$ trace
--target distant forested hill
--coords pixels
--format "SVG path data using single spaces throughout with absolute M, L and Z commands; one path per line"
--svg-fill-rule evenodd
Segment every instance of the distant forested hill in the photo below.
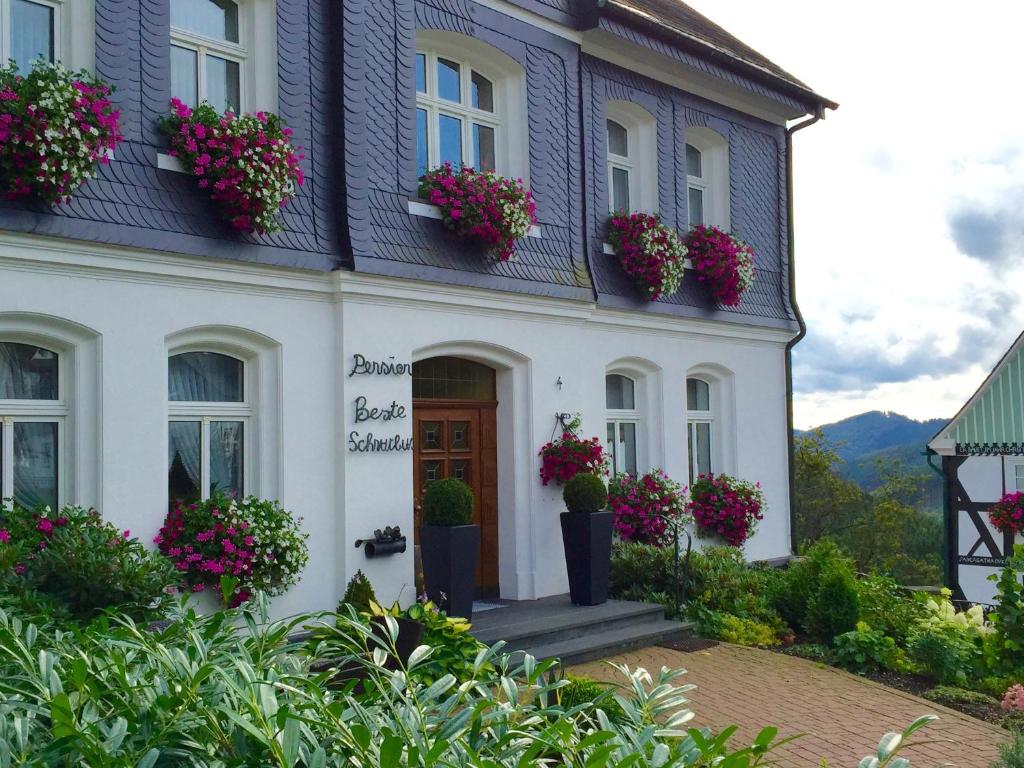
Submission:
M 946 419 L 919 421 L 891 412 L 872 411 L 819 427 L 843 461 L 839 472 L 845 477 L 856 482 L 866 491 L 872 491 L 881 484 L 877 463 L 880 459 L 884 463 L 900 462 L 906 473 L 925 477 L 926 494 L 925 505 L 932 509 L 941 509 L 941 479 L 928 468 L 922 453 L 928 440 L 946 423 Z

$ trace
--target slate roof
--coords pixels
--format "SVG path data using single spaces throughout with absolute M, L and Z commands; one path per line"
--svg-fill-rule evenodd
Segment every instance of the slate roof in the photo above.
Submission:
M 810 87 L 703 15 L 679 0 L 599 0 L 604 12 L 630 23 L 646 26 L 671 37 L 682 47 L 696 48 L 702 53 L 740 70 L 747 75 L 774 85 L 782 90 L 830 109 L 836 109 L 838 104 L 818 94 Z

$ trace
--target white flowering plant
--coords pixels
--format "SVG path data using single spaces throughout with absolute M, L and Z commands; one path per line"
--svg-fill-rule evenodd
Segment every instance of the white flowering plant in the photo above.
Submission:
M 110 154 L 122 139 L 119 126 L 119 114 L 111 100 L 112 88 L 85 71 L 73 73 L 60 64 L 38 60 L 27 75 L 21 75 L 13 62 L 0 69 L 0 178 L 5 196 L 10 200 L 33 195 L 52 205 L 69 202 L 74 191 L 86 181 L 96 177 L 98 165 L 109 163 Z
M 294 585 L 308 562 L 307 534 L 301 528 L 302 519 L 293 517 L 280 503 L 251 496 L 242 499 L 216 492 L 208 500 L 192 503 L 178 502 L 173 505 L 155 542 L 182 575 L 185 587 L 194 592 L 222 588 L 222 577 L 227 577 L 235 590 L 228 600 L 233 606 L 246 601 L 255 590 L 278 596 Z
M 966 634 L 975 634 L 982 637 L 993 632 L 993 626 L 986 621 L 983 608 L 979 605 L 975 605 L 964 611 L 957 611 L 951 600 L 952 592 L 947 588 L 943 588 L 940 593 L 939 599 L 929 598 L 925 604 L 926 614 L 919 623 L 922 628 L 937 629 L 954 629 Z
M 213 200 L 219 204 L 225 217 L 234 228 L 247 233 L 265 234 L 282 230 L 278 214 L 295 196 L 304 179 L 300 163 L 304 156 L 291 142 L 292 131 L 283 125 L 278 116 L 267 112 L 239 115 L 229 110 L 222 114 L 205 101 L 194 109 L 177 99 L 171 99 L 172 114 L 162 119 L 159 125 L 169 138 L 170 154 L 180 160 L 187 171 L 195 177 L 200 189 L 208 190 Z

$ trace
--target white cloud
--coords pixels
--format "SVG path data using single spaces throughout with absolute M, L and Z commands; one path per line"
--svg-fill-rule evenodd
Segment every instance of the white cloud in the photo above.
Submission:
M 811 331 L 811 343 L 796 349 L 796 417 L 801 427 L 834 420 L 866 410 L 894 410 L 919 418 L 950 415 L 967 399 L 1024 325 L 1021 297 L 1024 269 L 1024 99 L 1016 98 L 1013 77 L 1018 68 L 1019 30 L 1024 27 L 1024 2 L 984 2 L 965 7 L 950 1 L 825 3 L 815 0 L 690 0 L 691 5 L 842 106 L 824 121 L 795 136 L 795 184 L 798 299 Z

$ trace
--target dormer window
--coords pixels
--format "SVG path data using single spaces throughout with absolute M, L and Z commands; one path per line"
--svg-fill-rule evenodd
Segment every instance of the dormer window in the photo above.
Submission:
M 688 127 L 686 131 L 685 158 L 687 181 L 688 224 L 691 228 L 702 225 L 715 226 L 728 230 L 730 219 L 728 145 L 724 137 L 709 129 L 701 127 Z
M 20 72 L 27 73 L 31 68 L 32 62 L 40 58 L 51 63 L 59 58 L 60 4 L 33 0 L 0 0 L 0 63 L 6 64 L 9 58 L 17 62 Z
M 525 178 L 527 158 L 524 85 L 525 79 L 521 66 L 499 51 L 483 43 L 451 33 L 424 29 L 418 34 L 415 61 L 417 177 L 447 162 L 456 168 L 467 166 L 483 170 L 493 170 L 503 175 Z
M 170 50 L 172 95 L 193 107 L 205 100 L 220 111 L 231 109 L 237 112 L 242 108 L 243 77 L 242 73 L 248 54 L 242 42 L 239 5 L 232 0 L 171 0 L 171 46 Z
M 638 211 L 653 213 L 657 211 L 657 173 L 656 142 L 657 126 L 655 118 L 643 108 L 627 102 L 613 101 L 607 105 L 606 131 L 608 195 L 608 204 L 610 211 Z

